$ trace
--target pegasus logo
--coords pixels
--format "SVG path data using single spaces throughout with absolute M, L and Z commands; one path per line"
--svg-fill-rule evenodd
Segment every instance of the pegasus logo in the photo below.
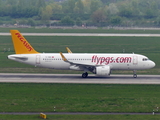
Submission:
M 15 33 L 15 34 L 23 44 L 26 49 L 28 49 L 28 51 L 32 51 L 33 49 L 27 41 L 22 37 L 20 33 Z

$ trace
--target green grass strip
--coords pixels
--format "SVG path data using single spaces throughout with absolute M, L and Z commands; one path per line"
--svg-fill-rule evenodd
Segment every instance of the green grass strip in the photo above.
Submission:
M 160 106 L 160 95 L 159 97 L 160 85 L 111 85 L 107 84 L 103 85 L 99 84 L 98 85 L 86 84 L 87 85 L 79 84 L 31 84 L 25 83 L 27 84 L 13 83 L 0 83 L 0 112 L 54 112 L 54 107 L 56 107 L 55 111 L 58 112 L 121 112 L 139 112 L 143 113 L 146 112 L 150 112 Z
M 89 119 L 94 120 L 159 120 L 160 115 L 47 115 L 47 120 L 91 120 Z M 0 115 L 0 118 L 3 120 L 41 120 L 43 119 L 38 116 L 40 115 Z

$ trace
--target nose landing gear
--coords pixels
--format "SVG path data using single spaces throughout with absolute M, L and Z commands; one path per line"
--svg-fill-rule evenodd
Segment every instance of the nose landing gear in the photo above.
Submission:
M 137 78 L 137 75 L 135 70 L 132 72 L 134 73 L 133 76 L 135 78 Z
M 134 74 L 133 77 L 136 78 L 137 78 L 137 74 Z

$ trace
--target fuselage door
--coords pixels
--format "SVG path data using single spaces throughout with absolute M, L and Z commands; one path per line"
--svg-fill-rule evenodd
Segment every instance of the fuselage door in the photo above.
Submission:
M 138 63 L 138 57 L 137 56 L 133 56 L 133 65 L 137 65 Z
M 36 64 L 40 64 L 40 55 L 36 55 Z

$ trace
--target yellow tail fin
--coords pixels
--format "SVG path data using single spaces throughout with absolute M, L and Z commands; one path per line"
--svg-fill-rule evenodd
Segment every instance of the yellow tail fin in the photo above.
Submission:
M 35 50 L 34 49 L 29 43 L 18 30 L 10 30 L 10 31 L 12 38 L 13 43 L 16 54 L 30 54 L 39 53 Z

